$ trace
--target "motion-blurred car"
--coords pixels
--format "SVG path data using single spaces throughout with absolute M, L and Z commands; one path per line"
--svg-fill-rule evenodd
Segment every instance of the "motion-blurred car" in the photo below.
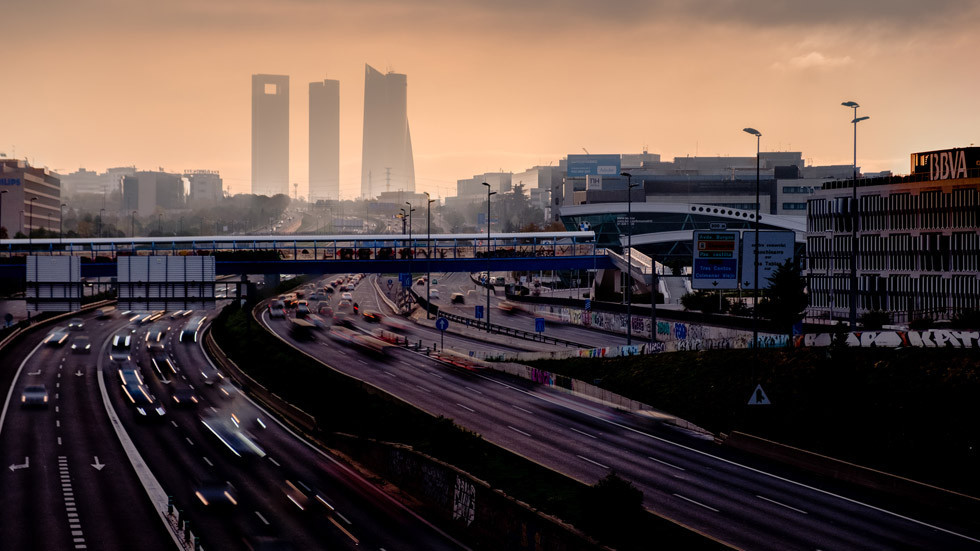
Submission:
M 280 300 L 276 300 L 269 305 L 269 314 L 270 318 L 286 318 L 286 306 L 284 301 Z
M 64 327 L 56 327 L 45 338 L 42 342 L 51 346 L 63 346 L 69 337 L 68 330 Z
M 343 292 L 341 296 L 341 300 L 353 301 L 352 294 L 349 292 Z
M 47 407 L 49 399 L 48 393 L 44 385 L 30 385 L 25 387 L 22 393 L 21 401 L 23 407 Z
M 375 311 L 365 310 L 362 315 L 365 321 L 373 323 L 378 323 L 382 320 L 383 316 L 379 313 Z
M 88 336 L 78 336 L 73 338 L 70 347 L 73 353 L 89 353 L 91 349 L 91 342 Z
M 82 330 L 84 327 L 84 320 L 80 318 L 72 318 L 68 324 L 68 330 Z
M 172 394 L 172 399 L 176 407 L 195 407 L 199 402 L 197 395 L 193 388 L 187 386 L 176 388 Z
M 227 508 L 233 508 L 238 505 L 238 501 L 237 492 L 232 484 L 228 481 L 212 480 L 205 480 L 200 483 L 195 493 L 198 503 L 202 506 L 214 509 Z
M 131 344 L 132 336 L 129 331 L 115 334 L 113 337 L 109 354 L 110 361 L 121 362 L 127 362 L 131 360 Z
M 454 304 L 464 304 L 465 302 L 464 294 L 456 292 L 458 293 L 453 293 L 451 296 L 451 303 Z

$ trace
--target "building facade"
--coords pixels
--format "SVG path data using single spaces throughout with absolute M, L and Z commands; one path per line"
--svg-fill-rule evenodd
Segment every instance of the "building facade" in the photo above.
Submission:
M 309 200 L 312 204 L 319 200 L 339 200 L 339 166 L 340 128 L 339 124 L 340 84 L 338 80 L 324 80 L 320 82 L 309 83 Z
M 224 197 L 223 190 L 223 182 L 218 171 L 206 170 L 190 170 L 184 172 L 184 176 L 187 180 L 189 189 L 188 202 L 191 207 L 208 206 L 215 205 Z
M 289 194 L 289 77 L 281 75 L 252 74 L 251 177 L 252 194 L 271 196 L 278 194 Z
M 60 178 L 46 169 L 33 167 L 23 160 L 0 158 L 0 215 L 0 227 L 6 228 L 8 237 L 13 238 L 18 232 L 29 236 L 29 232 L 39 229 L 59 232 L 62 202 Z
M 390 72 L 383 74 L 366 64 L 365 70 L 364 115 L 362 154 L 361 196 L 368 199 L 377 197 L 383 192 L 401 191 L 415 192 L 414 162 L 409 123 L 407 117 L 407 75 Z
M 123 210 L 122 214 L 127 214 L 135 210 L 138 215 L 143 217 L 151 215 L 159 209 L 181 209 L 185 206 L 184 184 L 181 175 L 162 172 L 148 171 L 140 171 L 131 176 L 127 176 L 123 178 L 122 202 Z
M 858 315 L 870 311 L 885 311 L 895 323 L 903 323 L 919 318 L 948 319 L 963 310 L 980 310 L 980 148 L 969 148 L 912 154 L 912 173 L 908 176 L 891 176 L 857 179 L 857 205 L 853 203 L 854 179 L 827 182 L 807 202 L 807 273 L 811 300 L 809 316 L 845 320 L 850 315 L 851 263 L 856 262 Z M 857 250 L 852 247 L 852 221 L 855 207 L 857 211 Z

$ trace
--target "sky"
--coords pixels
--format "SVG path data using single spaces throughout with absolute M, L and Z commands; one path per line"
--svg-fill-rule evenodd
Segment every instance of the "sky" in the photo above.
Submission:
M 659 153 L 665 161 L 677 156 L 755 155 L 755 139 L 741 131 L 748 126 L 762 131 L 762 151 L 802 151 L 807 164 L 851 164 L 853 153 L 852 111 L 839 104 L 851 100 L 862 104 L 857 115 L 871 117 L 858 127 L 857 162 L 864 170 L 908 173 L 910 152 L 969 146 L 980 141 L 980 32 L 980 3 L 976 0 L 613 0 L 604 3 L 591 0 L 265 0 L 2 0 L 3 71 L 0 77 L 0 151 L 64 173 L 132 165 L 145 170 L 219 169 L 229 192 L 250 191 L 251 74 L 290 75 L 290 179 L 305 194 L 308 169 L 308 83 L 328 78 L 341 80 L 341 195 L 349 199 L 359 195 L 364 65 L 407 74 L 409 119 L 415 158 L 417 189 L 441 197 L 455 195 L 456 180 L 491 171 L 522 171 L 534 165 L 555 164 L 568 153 Z

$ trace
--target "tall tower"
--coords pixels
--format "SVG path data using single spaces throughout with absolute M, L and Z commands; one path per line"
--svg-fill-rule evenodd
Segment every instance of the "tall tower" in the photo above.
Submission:
M 313 82 L 309 84 L 309 201 L 314 204 L 317 200 L 339 200 L 339 80 L 325 80 L 321 82 Z
M 407 112 L 407 77 L 403 74 L 391 73 L 383 74 L 366 64 L 365 79 L 364 117 L 362 161 L 361 197 L 375 198 L 389 186 L 391 190 L 415 191 L 414 163 Z
M 289 144 L 289 76 L 256 74 L 252 76 L 252 149 L 251 153 L 252 169 L 251 177 L 252 193 L 258 195 L 288 194 Z

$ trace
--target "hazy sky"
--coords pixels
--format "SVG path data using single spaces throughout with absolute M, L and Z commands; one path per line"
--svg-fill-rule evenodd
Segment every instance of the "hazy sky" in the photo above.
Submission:
M 519 171 L 536 164 L 548 164 L 569 153 L 629 153 L 647 149 L 668 159 L 678 155 L 754 155 L 756 141 L 741 130 L 749 125 L 762 131 L 762 150 L 800 150 L 811 164 L 849 164 L 852 157 L 851 112 L 839 103 L 854 99 L 871 119 L 859 125 L 858 162 L 864 169 L 909 172 L 909 152 L 964 146 L 980 141 L 980 2 L 944 0 L 610 0 L 398 0 L 167 0 L 3 0 L 0 150 L 64 172 L 133 164 L 142 169 L 217 169 L 233 193 L 250 190 L 250 78 L 253 73 L 287 74 L 291 77 L 290 180 L 307 189 L 308 82 L 329 78 L 341 80 L 341 194 L 352 198 L 359 193 L 364 64 L 408 74 L 408 106 L 419 191 L 454 196 L 456 179 L 488 171 Z

